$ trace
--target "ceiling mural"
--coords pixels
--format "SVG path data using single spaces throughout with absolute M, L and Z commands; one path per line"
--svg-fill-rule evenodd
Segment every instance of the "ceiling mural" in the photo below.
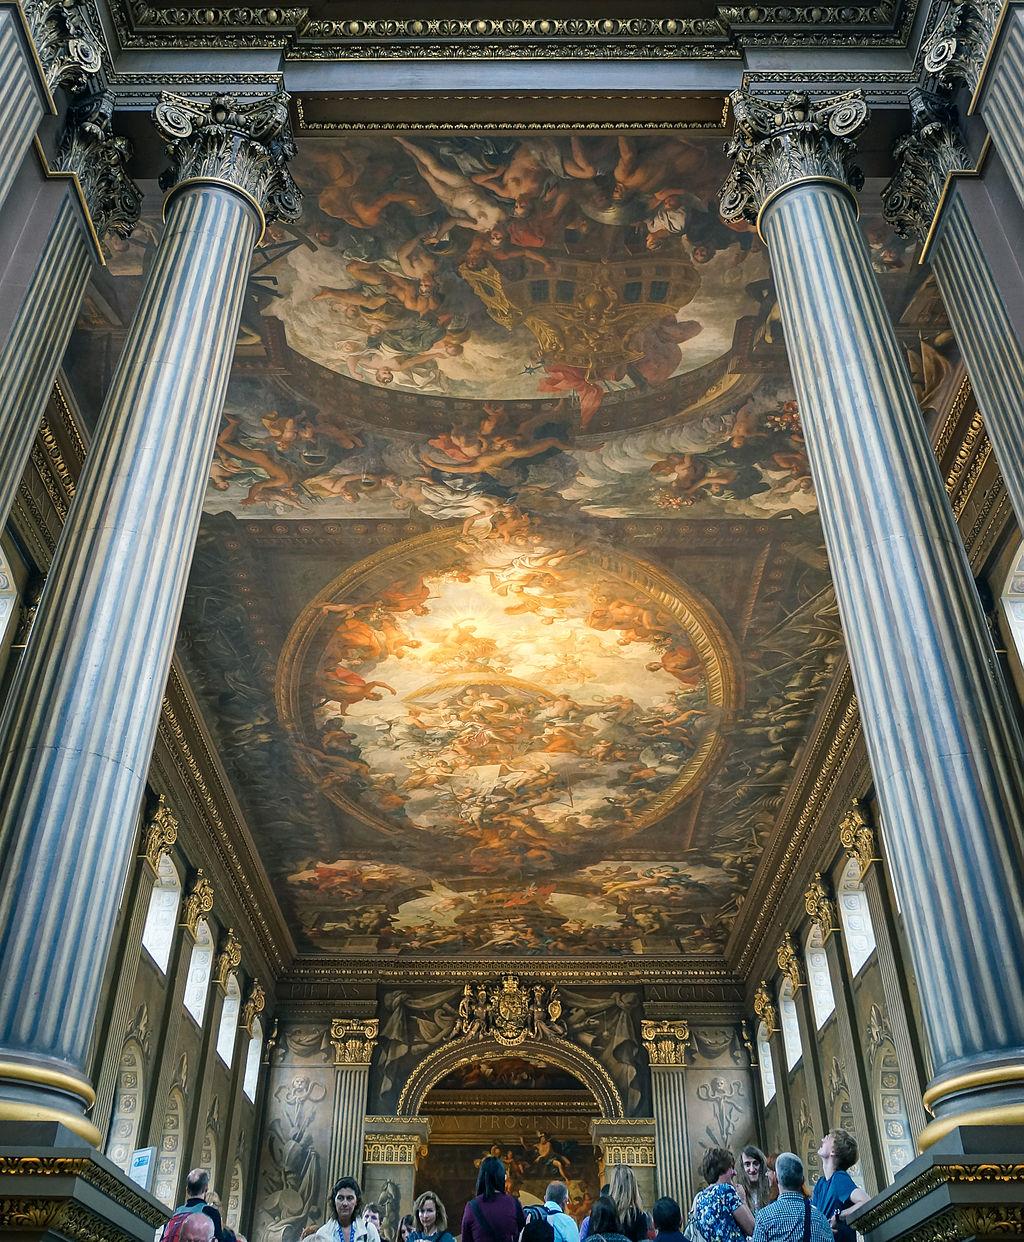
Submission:
M 293 170 L 307 197 L 299 224 L 273 226 L 256 255 L 178 646 L 299 951 L 324 953 L 721 954 L 842 647 L 809 471 L 765 254 L 755 235 L 720 223 L 714 197 L 726 171 L 721 135 L 702 133 L 431 134 L 421 131 L 303 139 Z M 91 287 L 67 367 L 85 406 L 97 406 L 159 233 L 157 196 L 142 226 Z M 925 398 L 949 371 L 935 295 L 901 244 L 867 211 L 865 225 L 873 261 Z

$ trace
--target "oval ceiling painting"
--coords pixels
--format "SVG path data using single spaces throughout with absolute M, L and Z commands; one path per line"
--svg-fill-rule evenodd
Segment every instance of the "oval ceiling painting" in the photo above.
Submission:
M 657 820 L 704 781 L 720 749 L 720 726 L 738 700 L 735 667 L 725 629 L 707 604 L 655 568 L 619 551 L 573 547 L 533 533 L 518 544 L 469 543 L 451 530 L 420 536 L 351 567 L 301 614 L 284 649 L 278 684 L 279 707 L 284 724 L 298 735 L 303 765 L 314 782 L 336 805 L 385 830 L 429 831 L 450 864 L 462 862 L 474 871 L 549 865 L 555 855 L 596 833 L 627 836 Z

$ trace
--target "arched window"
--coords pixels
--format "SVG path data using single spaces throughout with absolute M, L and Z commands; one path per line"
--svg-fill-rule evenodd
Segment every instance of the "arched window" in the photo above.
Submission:
M 185 1101 L 180 1087 L 176 1085 L 170 1089 L 159 1145 L 156 1176 L 153 1194 L 170 1209 L 176 1207 L 185 1135 L 184 1131 Z
M 780 989 L 779 996 L 780 1018 L 788 1070 L 792 1070 L 801 1059 L 802 1051 L 798 1017 L 790 981 L 785 978 Z
M 210 928 L 206 920 L 200 920 L 197 926 L 195 943 L 192 950 L 188 977 L 185 990 L 184 1003 L 186 1009 L 200 1027 L 202 1026 L 208 997 L 214 952 L 214 939 Z
M 120 1060 L 112 1119 L 108 1137 L 106 1152 L 110 1159 L 124 1171 L 128 1170 L 132 1155 L 136 1148 L 142 1111 L 144 1060 L 142 1048 L 133 1037 L 125 1041 Z
M 248 1043 L 243 1080 L 243 1092 L 250 1101 L 255 1101 L 258 1085 L 263 1039 L 263 1029 L 258 1017 L 253 1024 L 253 1033 Z
M 776 1086 L 770 1039 L 765 1025 L 762 1021 L 757 1027 L 756 1042 L 764 1101 L 765 1106 L 773 1099 L 776 1093 Z
M 162 973 L 166 973 L 174 940 L 181 894 L 181 885 L 176 868 L 168 855 L 164 854 L 160 857 L 157 878 L 151 894 L 142 940 L 143 945 Z
M 856 976 L 876 948 L 866 892 L 860 878 L 859 863 L 850 858 L 841 876 L 837 891 L 840 919 L 849 957 L 851 971 Z
M 819 925 L 815 923 L 812 926 L 805 945 L 805 956 L 807 976 L 811 997 L 816 1029 L 820 1031 L 835 1009 L 835 1004 L 831 981 L 828 959 Z
M 228 977 L 221 1014 L 217 1040 L 217 1054 L 227 1067 L 232 1066 L 241 1002 L 240 988 L 236 974 L 232 972 Z

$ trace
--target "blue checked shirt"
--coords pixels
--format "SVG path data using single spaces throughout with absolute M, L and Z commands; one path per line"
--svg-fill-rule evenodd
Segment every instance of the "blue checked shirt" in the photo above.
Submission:
M 763 1207 L 756 1213 L 753 1242 L 802 1242 L 805 1221 L 804 1196 L 798 1191 L 782 1191 L 774 1202 Z M 831 1227 L 819 1210 L 812 1206 L 810 1210 L 810 1242 L 834 1242 Z

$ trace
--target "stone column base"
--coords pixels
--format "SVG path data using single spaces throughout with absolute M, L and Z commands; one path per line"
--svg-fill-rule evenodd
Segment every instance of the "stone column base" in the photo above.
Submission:
M 896 1238 L 914 1242 L 949 1242 L 1024 1239 L 1024 1126 L 962 1127 L 950 1132 L 902 1170 L 895 1183 L 851 1216 L 851 1223 L 870 1242 L 893 1242 Z
M 114 1164 L 67 1128 L 52 1123 L 1 1121 L 0 1126 L 0 1242 L 153 1242 L 154 1233 L 168 1218 L 163 1205 L 141 1189 Z

